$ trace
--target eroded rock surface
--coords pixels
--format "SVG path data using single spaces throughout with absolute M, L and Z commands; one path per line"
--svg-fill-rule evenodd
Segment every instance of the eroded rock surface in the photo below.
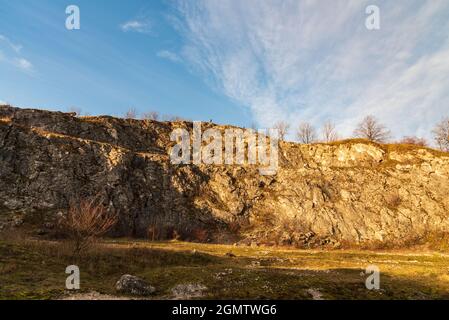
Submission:
M 0 223 L 15 225 L 23 220 L 44 226 L 51 223 L 52 216 L 63 213 L 71 200 L 101 194 L 106 205 L 120 213 L 120 221 L 113 233 L 118 236 L 132 236 L 162 239 L 176 236 L 186 240 L 215 241 L 240 241 L 256 245 L 261 242 L 282 244 L 325 245 L 342 242 L 403 242 L 449 231 L 449 155 L 425 148 L 406 146 L 389 146 L 354 140 L 331 144 L 302 145 L 291 143 L 281 143 L 278 173 L 273 176 L 261 176 L 257 167 L 232 165 L 172 165 L 168 155 L 174 143 L 170 141 L 170 134 L 174 128 L 182 127 L 192 131 L 192 124 L 188 122 L 162 122 L 118 119 L 110 117 L 78 117 L 65 113 L 19 109 L 1 105 L 0 110 Z

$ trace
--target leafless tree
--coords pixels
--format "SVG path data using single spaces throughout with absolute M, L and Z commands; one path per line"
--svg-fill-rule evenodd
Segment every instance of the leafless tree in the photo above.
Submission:
M 290 127 L 290 126 L 287 122 L 281 121 L 280 121 L 276 123 L 273 128 L 274 129 L 278 130 L 279 138 L 280 140 L 284 141 L 287 134 L 288 134 Z
M 439 123 L 438 123 L 433 131 L 435 141 L 439 148 L 443 151 L 449 152 L 449 118 L 445 118 Z
M 159 113 L 155 111 L 151 111 L 143 114 L 142 117 L 143 119 L 148 120 L 158 121 L 160 117 Z
M 403 138 L 399 143 L 404 144 L 410 144 L 420 146 L 424 146 L 424 147 L 428 145 L 427 141 L 423 138 L 419 138 L 414 136 L 407 136 Z
M 72 202 L 65 217 L 61 219 L 60 226 L 72 243 L 74 256 L 78 256 L 84 251 L 89 249 L 95 241 L 97 239 L 112 229 L 113 226 L 117 223 L 118 217 L 116 213 L 109 211 L 102 204 L 101 198 L 97 197 L 89 200 L 82 200 L 78 203 Z
M 297 138 L 299 142 L 305 144 L 309 144 L 315 142 L 317 139 L 317 137 L 315 129 L 310 123 L 306 122 L 301 122 L 297 130 Z
M 369 115 L 362 120 L 358 125 L 353 134 L 357 137 L 367 139 L 375 142 L 382 143 L 386 142 L 390 137 L 390 131 L 373 116 Z
M 339 139 L 334 123 L 330 122 L 332 121 L 328 121 L 324 123 L 322 130 L 322 134 L 324 142 L 329 143 L 336 141 Z
M 125 118 L 128 119 L 136 119 L 138 114 L 136 109 L 134 108 L 130 108 L 125 114 Z

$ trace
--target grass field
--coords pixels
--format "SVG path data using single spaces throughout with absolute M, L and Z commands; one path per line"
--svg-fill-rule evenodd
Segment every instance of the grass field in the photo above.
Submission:
M 105 240 L 80 259 L 73 259 L 66 245 L 60 242 L 24 241 L 0 240 L 0 299 L 57 299 L 70 297 L 71 293 L 65 291 L 65 268 L 69 265 L 78 265 L 81 273 L 81 294 L 96 292 L 107 295 L 116 295 L 114 285 L 122 274 L 131 274 L 141 277 L 155 287 L 157 291 L 150 299 L 173 299 L 172 288 L 179 284 L 198 284 L 206 287 L 201 298 L 206 299 L 449 299 L 449 255 L 435 252 L 393 251 L 383 252 L 355 250 L 302 250 L 267 247 L 247 247 L 177 242 L 150 242 L 124 240 Z M 367 290 L 365 286 L 366 275 L 362 273 L 368 265 L 377 265 L 380 269 L 380 290 Z

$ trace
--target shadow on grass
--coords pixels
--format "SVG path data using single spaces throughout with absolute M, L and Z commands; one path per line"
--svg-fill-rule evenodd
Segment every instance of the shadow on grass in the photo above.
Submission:
M 177 252 L 171 250 L 129 247 L 125 248 L 98 247 L 81 258 L 77 261 L 73 261 L 63 244 L 35 243 L 16 243 L 0 242 L 0 299 L 55 299 L 65 295 L 65 268 L 73 263 L 80 267 L 81 275 L 81 293 L 95 291 L 106 294 L 115 294 L 114 287 L 116 281 L 124 274 L 132 274 L 143 278 L 158 289 L 155 296 L 150 297 L 162 299 L 171 298 L 171 288 L 179 284 L 198 283 L 208 287 L 203 298 L 208 299 L 310 299 L 314 298 L 333 299 L 449 299 L 449 294 L 443 290 L 433 287 L 426 282 L 426 278 L 411 274 L 407 277 L 386 273 L 381 273 L 381 291 L 368 291 L 365 286 L 366 276 L 361 274 L 362 270 L 356 267 L 324 270 L 307 270 L 307 266 L 301 266 L 305 269 L 279 268 L 275 265 L 263 266 L 251 264 L 256 259 L 244 257 L 221 257 L 191 251 Z

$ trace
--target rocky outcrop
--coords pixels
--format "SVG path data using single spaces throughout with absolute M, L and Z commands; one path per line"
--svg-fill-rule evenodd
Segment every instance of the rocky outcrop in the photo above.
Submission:
M 52 216 L 64 213 L 70 201 L 101 194 L 105 204 L 120 213 L 120 220 L 115 231 L 115 235 L 157 238 L 170 238 L 175 235 L 186 240 L 215 241 L 231 241 L 233 237 L 250 243 L 265 242 L 283 244 L 319 245 L 340 242 L 359 243 L 363 242 L 398 243 L 449 231 L 449 155 L 425 148 L 402 145 L 380 145 L 360 140 L 352 140 L 331 144 L 302 145 L 291 143 L 281 143 L 279 153 L 279 168 L 275 176 L 261 176 L 257 167 L 248 165 L 175 165 L 170 162 L 169 153 L 174 143 L 170 141 L 170 133 L 176 128 L 192 129 L 192 123 L 119 119 L 111 117 L 77 117 L 72 114 L 34 110 L 28 110 L 2 106 L 0 110 L 0 222 L 16 224 L 21 221 L 43 225 L 51 223 Z

